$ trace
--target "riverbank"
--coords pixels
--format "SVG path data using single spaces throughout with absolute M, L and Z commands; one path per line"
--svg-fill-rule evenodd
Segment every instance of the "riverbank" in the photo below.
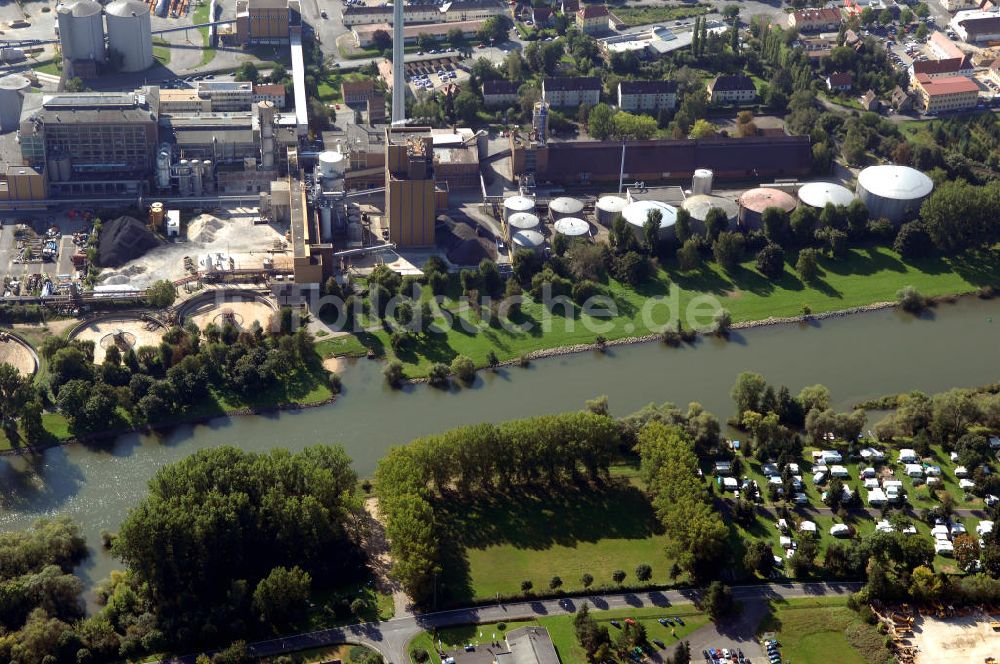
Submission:
M 749 261 L 730 274 L 709 263 L 692 272 L 680 272 L 671 261 L 641 286 L 633 289 L 611 279 L 601 286 L 601 293 L 614 302 L 613 310 L 603 313 L 577 307 L 555 307 L 553 311 L 527 297 L 518 315 L 510 317 L 513 325 L 488 322 L 487 312 L 474 310 L 460 299 L 456 288 L 440 305 L 452 320 L 446 331 L 412 335 L 394 351 L 390 330 L 375 329 L 325 342 L 319 349 L 324 356 L 354 357 L 365 356 L 400 360 L 409 379 L 425 378 L 435 362 L 450 363 L 458 354 L 470 357 L 478 368 L 488 368 L 491 354 L 504 366 L 519 364 L 522 357 L 529 360 L 596 349 L 601 336 L 606 347 L 655 340 L 666 324 L 679 318 L 688 329 L 708 326 L 713 312 L 721 308 L 729 312 L 734 330 L 786 323 L 798 323 L 890 307 L 898 291 L 909 285 L 929 298 L 955 297 L 1000 284 L 1000 251 L 992 250 L 906 262 L 889 248 L 874 246 L 852 249 L 843 260 L 820 258 L 821 273 L 817 279 L 805 284 L 788 268 L 776 281 L 763 277 Z

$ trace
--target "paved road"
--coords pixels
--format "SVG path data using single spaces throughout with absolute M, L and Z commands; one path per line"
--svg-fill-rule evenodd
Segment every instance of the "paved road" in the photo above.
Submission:
M 453 626 L 527 619 L 575 612 L 580 604 L 586 600 L 595 610 L 652 607 L 665 607 L 695 601 L 699 591 L 687 589 L 631 593 L 619 593 L 570 598 L 530 601 L 453 610 L 392 619 L 381 623 L 365 623 L 257 642 L 250 645 L 251 654 L 258 657 L 271 656 L 342 643 L 358 643 L 377 649 L 389 664 L 407 664 L 409 660 L 406 648 L 411 639 L 423 630 Z M 738 619 L 730 629 L 723 625 L 718 634 L 739 642 L 748 642 L 756 625 L 749 625 L 751 615 L 758 616 L 765 600 L 847 595 L 863 586 L 859 581 L 839 583 L 791 583 L 733 587 L 733 595 L 738 601 L 751 604 L 753 609 L 744 619 Z M 195 654 L 161 661 L 160 664 L 195 664 Z M 707 644 L 714 637 L 707 632 L 704 639 Z

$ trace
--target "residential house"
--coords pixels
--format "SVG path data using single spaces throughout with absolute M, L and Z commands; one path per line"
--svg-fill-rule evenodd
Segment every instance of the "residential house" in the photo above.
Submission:
M 880 107 L 880 103 L 876 94 L 873 90 L 868 90 L 859 100 L 863 110 L 868 111 L 878 112 Z
M 756 99 L 757 93 L 755 84 L 750 77 L 743 75 L 720 75 L 707 84 L 707 90 L 710 102 L 717 104 L 736 104 L 752 102 Z
M 890 101 L 893 108 L 898 112 L 906 112 L 912 110 L 913 104 L 913 97 L 899 86 L 896 86 L 890 96 Z
M 829 91 L 850 91 L 853 86 L 853 74 L 850 72 L 834 72 L 826 78 L 826 84 Z
M 964 110 L 976 107 L 979 97 L 979 86 L 969 78 L 964 76 L 957 76 L 933 78 L 925 74 L 919 74 L 914 81 L 914 90 L 918 95 L 922 110 L 926 113 L 933 114 L 943 112 Z
M 618 88 L 618 106 L 623 110 L 631 112 L 655 112 L 665 108 L 671 109 L 675 108 L 677 100 L 677 86 L 676 81 L 660 80 L 658 81 L 620 81 Z
M 582 104 L 587 105 L 595 105 L 599 102 L 602 86 L 600 78 L 594 77 L 553 77 L 543 79 L 542 86 L 542 99 L 554 107 L 577 107 Z
M 608 31 L 609 25 L 609 13 L 606 5 L 584 5 L 576 12 L 576 24 L 578 29 L 583 33 L 592 35 Z
M 576 14 L 580 7 L 580 3 L 579 0 L 562 0 L 560 6 L 561 13 L 567 17 Z
M 253 87 L 253 94 L 252 98 L 254 103 L 262 101 L 271 101 L 277 109 L 283 109 L 285 106 L 285 86 L 281 84 L 255 84 Z
M 485 107 L 509 107 L 518 103 L 518 90 L 519 84 L 505 80 L 487 80 L 482 82 L 482 87 L 484 103 Z
M 536 6 L 531 8 L 529 16 L 534 25 L 540 28 L 544 28 L 550 26 L 554 19 L 554 12 L 550 7 L 544 6 Z
M 375 88 L 374 81 L 370 79 L 364 79 L 362 80 L 344 80 L 341 85 L 342 89 L 342 95 L 345 104 L 365 104 L 375 93 Z
M 801 32 L 817 32 L 821 31 L 828 32 L 839 30 L 842 20 L 841 11 L 837 8 L 811 8 L 793 11 L 788 17 L 788 27 L 797 29 Z

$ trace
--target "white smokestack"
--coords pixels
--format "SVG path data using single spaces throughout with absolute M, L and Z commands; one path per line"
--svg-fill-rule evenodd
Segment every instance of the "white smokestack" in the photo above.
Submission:
M 405 89 L 406 83 L 404 69 L 404 9 L 403 0 L 394 0 L 393 29 L 393 78 L 392 101 L 392 112 L 391 119 L 393 124 L 402 124 L 405 119 Z

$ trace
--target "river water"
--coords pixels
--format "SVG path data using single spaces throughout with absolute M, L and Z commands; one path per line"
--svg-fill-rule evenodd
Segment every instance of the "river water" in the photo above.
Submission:
M 34 457 L 0 458 L 0 529 L 22 529 L 41 516 L 68 514 L 82 524 L 93 553 L 79 571 L 89 589 L 115 567 L 116 561 L 99 549 L 101 529 L 115 531 L 127 512 L 145 495 L 147 481 L 157 469 L 203 448 L 227 444 L 258 452 L 280 446 L 294 451 L 319 442 L 344 444 L 360 475 L 368 477 L 387 448 L 426 434 L 480 421 L 496 421 L 581 408 L 585 400 L 606 393 L 615 414 L 625 414 L 651 402 L 700 402 L 723 420 L 731 414 L 730 389 L 738 372 L 758 371 L 772 383 L 788 385 L 794 394 L 804 386 L 822 382 L 832 390 L 836 407 L 845 408 L 865 398 L 914 389 L 934 392 L 957 386 L 971 386 L 1000 381 L 1000 299 L 987 302 L 968 297 L 954 304 L 943 304 L 919 319 L 890 309 L 804 324 L 763 327 L 733 333 L 728 342 L 709 339 L 675 350 L 656 343 L 609 348 L 605 355 L 594 352 L 555 357 L 534 362 L 529 368 L 512 367 L 479 376 L 472 387 L 445 391 L 418 384 L 395 392 L 384 387 L 380 363 L 358 359 L 341 371 L 345 391 L 335 404 L 307 410 L 252 417 L 220 418 L 201 425 L 183 425 L 166 434 L 128 434 L 98 449 L 75 445 L 50 449 Z

